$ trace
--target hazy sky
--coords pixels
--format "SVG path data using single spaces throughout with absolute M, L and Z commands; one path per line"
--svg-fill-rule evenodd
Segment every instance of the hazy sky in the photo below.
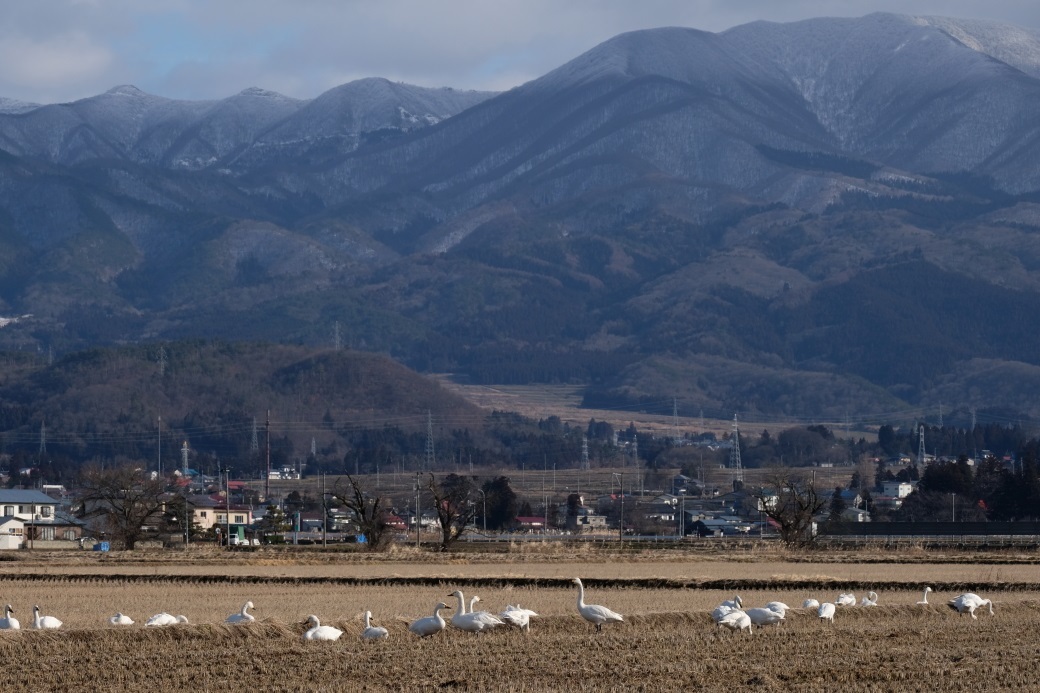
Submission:
M 1040 0 L 221 0 L 0 0 L 0 96 L 39 103 L 65 102 L 97 94 L 121 84 L 132 84 L 152 94 L 181 99 L 223 98 L 255 85 L 298 98 L 311 98 L 332 87 L 362 77 L 377 76 L 424 86 L 503 90 L 537 77 L 620 32 L 660 26 L 686 26 L 715 32 L 758 19 L 783 22 L 821 16 L 858 16 L 878 11 L 988 19 L 1040 30 Z

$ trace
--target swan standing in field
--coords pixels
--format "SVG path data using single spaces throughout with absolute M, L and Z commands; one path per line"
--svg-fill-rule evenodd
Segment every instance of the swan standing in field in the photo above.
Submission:
M 537 613 L 529 609 L 525 609 L 519 605 L 507 605 L 504 611 L 499 614 L 499 618 L 506 623 L 513 625 L 524 631 L 529 631 L 530 618 L 539 616 Z
M 818 609 L 818 617 L 822 620 L 828 620 L 833 624 L 835 611 L 835 604 L 831 603 L 822 603 Z
M 578 585 L 578 593 L 577 606 L 579 614 L 586 620 L 591 623 L 595 624 L 597 632 L 601 632 L 603 623 L 619 622 L 623 622 L 623 616 L 604 606 L 598 605 L 586 605 L 584 601 L 584 588 L 580 578 L 573 578 L 572 583 Z
M 785 619 L 785 615 L 782 611 L 769 608 L 753 608 L 743 611 L 750 619 L 751 623 L 758 626 L 773 624 L 779 625 Z
M 860 603 L 860 606 L 867 607 L 877 606 L 878 596 L 876 592 L 870 591 L 866 597 L 863 597 Z
M 719 628 L 726 628 L 736 631 L 747 630 L 750 635 L 752 632 L 752 620 L 748 614 L 738 609 L 734 609 L 726 614 L 722 619 L 718 621 Z
M 0 629 L 9 629 L 16 630 L 21 628 L 19 621 L 11 615 L 15 612 L 9 603 L 4 607 L 4 618 L 0 620 Z
M 62 621 L 52 616 L 44 616 L 40 614 L 40 608 L 38 605 L 33 607 L 34 618 L 33 623 L 33 629 L 57 629 L 62 627 Z
M 107 620 L 112 625 L 133 625 L 134 621 L 128 616 L 119 612 L 118 612 Z
M 809 598 L 803 601 L 803 609 L 818 609 L 820 606 L 820 602 L 813 598 Z
M 375 641 L 388 639 L 388 633 L 387 628 L 371 626 L 371 619 L 372 615 L 370 611 L 366 611 L 364 617 L 365 623 L 365 627 L 361 634 L 361 638 L 366 641 Z
M 432 616 L 418 619 L 409 625 L 409 631 L 417 635 L 421 638 L 432 636 L 444 630 L 446 626 L 446 621 L 439 614 L 439 610 L 449 608 L 447 604 L 441 602 L 436 605 Z
M 739 595 L 735 595 L 732 600 L 725 600 L 719 605 L 735 609 L 742 609 L 742 600 Z
M 835 606 L 856 606 L 856 601 L 855 597 L 853 593 L 843 593 L 838 596 L 835 602 Z
M 978 620 L 974 612 L 983 606 L 988 606 L 990 615 L 995 615 L 991 600 L 982 598 L 976 594 L 972 593 L 965 593 L 949 601 L 948 606 L 956 611 L 960 614 L 968 613 L 974 619 Z
M 922 599 L 915 603 L 918 605 L 929 605 L 928 598 L 928 594 L 933 591 L 929 585 L 924 588 Z
M 247 601 L 242 607 L 240 611 L 227 617 L 226 623 L 239 625 L 252 623 L 255 621 L 255 617 L 248 613 L 248 609 L 254 608 L 253 601 Z
M 501 620 L 485 611 L 479 612 L 467 612 L 463 594 L 459 589 L 448 595 L 455 597 L 458 601 L 458 607 L 456 613 L 451 616 L 451 625 L 460 630 L 471 632 L 481 632 L 504 624 Z M 474 597 L 471 604 L 479 601 L 479 597 Z
M 302 639 L 306 641 L 333 641 L 338 640 L 343 633 L 340 629 L 329 626 L 323 626 L 316 615 L 309 615 L 306 623 L 312 624 L 312 627 L 303 633 Z
M 145 624 L 146 627 L 157 627 L 188 623 L 187 617 L 182 615 L 174 616 L 166 612 L 162 612 L 154 615 L 147 620 Z

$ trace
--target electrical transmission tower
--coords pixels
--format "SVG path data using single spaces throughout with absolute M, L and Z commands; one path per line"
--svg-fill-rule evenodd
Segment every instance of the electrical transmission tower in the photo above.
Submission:
M 582 449 L 580 470 L 589 470 L 589 461 L 588 442 L 587 435 L 583 434 Z
M 673 428 L 674 444 L 678 445 L 680 440 L 679 429 L 679 423 L 677 407 L 677 399 L 673 397 Z
M 740 449 L 739 428 L 737 415 L 735 412 L 733 422 L 731 439 L 732 447 L 730 461 L 730 467 L 735 473 L 735 478 L 741 481 L 745 480 L 744 479 Z
M 41 421 L 40 432 L 40 437 L 39 454 L 41 458 L 46 454 L 46 433 L 45 422 Z
M 434 460 L 434 445 L 432 419 L 432 413 L 428 410 L 427 430 L 424 463 L 424 471 L 432 471 Z
M 925 460 L 925 427 L 922 423 L 919 428 L 919 446 L 917 460 L 917 465 L 921 468 L 923 468 Z
M 183 441 L 181 450 L 182 464 L 182 473 L 185 479 L 188 477 L 188 469 L 189 449 L 187 441 Z
M 167 353 L 164 346 L 160 346 L 157 359 L 158 360 L 160 376 L 164 376 L 168 361 Z
M 251 443 L 251 453 L 255 456 L 258 452 L 258 434 L 256 418 L 254 415 L 252 422 Z

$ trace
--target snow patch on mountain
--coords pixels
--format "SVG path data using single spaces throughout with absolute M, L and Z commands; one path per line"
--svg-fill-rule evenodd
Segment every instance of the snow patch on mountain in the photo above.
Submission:
M 931 16 L 913 17 L 913 21 L 920 25 L 938 28 L 971 49 L 999 60 L 1020 70 L 1033 77 L 1040 78 L 1040 32 L 1008 24 L 981 20 L 970 20 Z
M 32 103 L 4 97 L 0 97 L 0 114 L 19 114 L 28 112 L 39 108 L 41 104 Z

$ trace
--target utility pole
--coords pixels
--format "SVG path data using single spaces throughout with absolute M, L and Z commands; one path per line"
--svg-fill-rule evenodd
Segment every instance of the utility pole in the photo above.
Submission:
M 415 514 L 416 536 L 416 549 L 420 548 L 420 518 L 421 520 L 420 511 L 420 474 L 416 473 L 415 490 L 416 495 L 415 502 Z
M 228 551 L 231 551 L 230 530 L 230 493 L 229 489 L 230 483 L 230 469 L 224 466 L 223 470 L 225 477 L 225 529 L 226 527 L 225 539 Z
M 264 483 L 265 497 L 265 502 L 270 502 L 270 487 L 271 465 L 271 458 L 270 454 L 271 450 L 270 443 L 270 409 L 267 410 L 266 427 L 266 441 L 265 445 L 266 451 L 266 471 Z
M 189 550 L 190 540 L 190 531 L 191 521 L 189 515 L 189 504 L 186 492 L 184 496 L 184 512 L 185 528 L 184 543 L 185 551 Z
M 163 471 L 161 453 L 161 415 L 157 417 L 158 446 L 157 447 L 157 466 L 159 477 L 163 478 Z
M 619 543 L 623 542 L 624 520 L 624 496 L 623 473 L 613 473 L 612 476 L 617 477 L 619 481 L 620 497 L 619 536 Z
M 684 510 L 685 496 L 685 491 L 680 496 L 680 530 L 679 534 L 681 540 L 685 535 L 685 514 Z

